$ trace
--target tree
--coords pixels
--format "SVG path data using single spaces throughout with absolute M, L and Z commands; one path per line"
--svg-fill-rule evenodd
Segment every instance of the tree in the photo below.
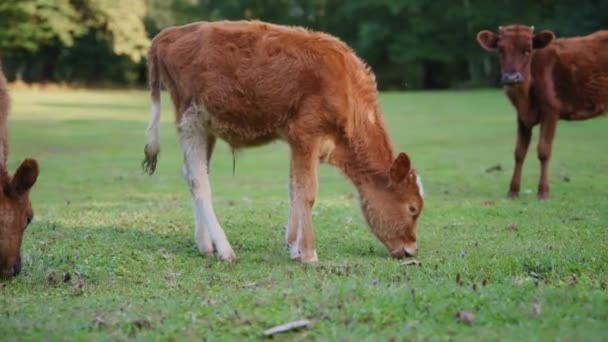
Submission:
M 84 32 L 85 28 L 79 24 L 79 14 L 68 0 L 3 0 L 0 5 L 0 50 L 7 52 L 36 52 L 41 46 L 59 43 L 65 46 L 73 46 L 74 37 Z
M 149 45 L 149 39 L 143 21 L 146 11 L 144 0 L 133 0 L 118 2 L 107 0 L 4 0 L 0 5 L 0 48 L 7 61 L 9 78 L 11 73 L 18 79 L 24 78 L 31 81 L 60 80 L 64 77 L 85 76 L 87 80 L 92 76 L 99 78 L 106 77 L 107 73 L 100 73 L 98 69 L 93 73 L 86 71 L 87 67 L 73 53 L 77 51 L 86 55 L 92 48 L 97 52 L 87 55 L 93 59 L 104 56 L 125 71 L 122 77 L 113 76 L 117 81 L 131 83 L 139 80 L 133 73 L 138 67 Z M 128 59 L 124 62 L 120 56 L 124 56 Z M 103 61 L 95 61 L 96 64 L 103 64 Z M 110 53 L 105 53 L 104 49 L 109 49 Z M 95 62 L 89 58 L 88 63 Z
M 146 12 L 145 0 L 113 1 L 115 0 L 79 0 L 74 2 L 78 11 L 82 16 L 82 23 L 88 30 L 95 31 L 99 38 L 109 44 L 115 54 L 127 56 L 134 62 L 139 62 L 145 54 L 150 42 L 143 22 Z

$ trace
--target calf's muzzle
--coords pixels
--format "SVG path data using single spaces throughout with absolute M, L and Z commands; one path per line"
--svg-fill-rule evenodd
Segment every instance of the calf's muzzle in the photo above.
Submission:
M 514 73 L 503 73 L 501 79 L 501 83 L 504 85 L 510 85 L 519 84 L 523 83 L 524 79 L 523 75 L 521 73 L 517 72 L 512 72 Z

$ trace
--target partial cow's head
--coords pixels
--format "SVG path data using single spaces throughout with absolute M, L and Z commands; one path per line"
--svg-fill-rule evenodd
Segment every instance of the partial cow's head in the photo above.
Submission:
M 411 166 L 410 159 L 405 153 L 401 153 L 394 161 L 388 171 L 388 184 L 376 184 L 372 186 L 364 186 L 361 190 L 361 204 L 364 215 L 373 233 L 386 247 L 393 257 L 401 258 L 407 256 L 412 256 L 416 254 L 417 250 L 416 233 L 417 223 L 424 205 L 422 184 L 420 178 Z
M 23 234 L 27 226 L 33 218 L 33 212 L 29 196 L 29 191 L 36 181 L 39 173 L 37 162 L 32 159 L 26 159 L 18 168 L 13 177 L 9 175 L 5 167 L 0 168 L 0 278 L 10 278 L 17 275 L 21 270 L 21 258 L 20 251 Z
M 477 40 L 481 47 L 488 51 L 494 52 L 498 51 L 501 67 L 501 82 L 505 85 L 516 85 L 528 82 L 531 76 L 530 67 L 531 57 L 535 49 L 542 49 L 552 42 L 555 37 L 554 33 L 550 31 L 542 31 L 536 34 L 534 32 L 534 27 L 523 25 L 508 25 L 510 26 L 499 27 L 498 34 L 487 30 L 481 31 L 477 34 Z

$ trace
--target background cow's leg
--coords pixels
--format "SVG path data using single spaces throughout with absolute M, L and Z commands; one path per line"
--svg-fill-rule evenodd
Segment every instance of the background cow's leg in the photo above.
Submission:
M 202 124 L 201 113 L 191 107 L 183 113 L 178 129 L 185 158 L 184 175 L 190 190 L 194 209 L 195 223 L 195 237 L 199 250 L 204 254 L 214 253 L 213 246 L 219 257 L 228 261 L 235 261 L 236 257 L 218 221 L 214 212 L 207 166 L 208 165 L 209 137 Z
M 318 262 L 317 253 L 315 247 L 314 234 L 312 220 L 312 208 L 314 204 L 318 188 L 317 172 L 318 162 L 318 154 L 315 148 L 310 148 L 315 145 L 311 143 L 305 148 L 292 147 L 290 185 L 291 198 L 290 209 L 290 214 L 288 227 L 288 243 L 291 242 L 290 247 L 291 256 L 297 258 L 298 251 L 300 259 L 303 263 Z M 295 241 L 289 241 L 294 238 L 295 234 Z M 297 247 L 297 251 L 293 250 Z
M 515 164 L 510 186 L 509 197 L 514 198 L 519 196 L 523 163 L 525 159 L 531 139 L 532 135 L 532 126 L 528 126 L 520 120 L 518 118 L 517 123 L 517 139 L 514 156 L 515 158 Z
M 547 118 L 541 122 L 539 143 L 538 144 L 538 158 L 540 162 L 541 171 L 538 189 L 538 198 L 542 200 L 548 199 L 550 190 L 549 187 L 549 164 L 552 152 L 552 146 L 558 119 L 556 116 L 547 116 Z

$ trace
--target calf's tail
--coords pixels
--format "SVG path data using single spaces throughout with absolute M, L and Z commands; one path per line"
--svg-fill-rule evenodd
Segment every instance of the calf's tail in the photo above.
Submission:
M 2 70 L 2 66 L 0 62 L 0 169 L 7 167 L 8 143 L 8 133 L 7 120 L 10 104 L 10 100 L 7 87 L 6 80 L 4 76 Z
M 160 134 L 160 100 L 161 82 L 159 72 L 159 63 L 155 45 L 153 40 L 147 56 L 148 78 L 152 103 L 150 120 L 146 132 L 146 144 L 144 150 L 145 158 L 142 162 L 142 167 L 144 172 L 150 175 L 152 175 L 156 169 L 157 159 L 160 149 L 159 132 Z

